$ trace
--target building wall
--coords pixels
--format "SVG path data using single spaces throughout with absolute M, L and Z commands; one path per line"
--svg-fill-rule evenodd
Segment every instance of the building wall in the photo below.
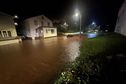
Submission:
M 12 39 L 12 40 L 0 41 L 0 46 L 5 45 L 16 43 L 19 43 L 21 41 L 18 39 Z
M 4 33 L 3 32 L 6 32 L 7 35 L 6 38 L 9 37 L 8 30 L 11 33 L 11 37 L 16 37 L 17 36 L 17 33 L 16 33 L 16 28 L 15 28 L 13 17 L 9 16 L 9 15 L 2 14 L 0 13 L 0 38 L 2 38 L 3 37 L 4 39 L 5 37 L 3 37 L 4 36 Z M 3 36 L 1 37 L 1 36 Z
M 24 26 L 23 34 L 28 37 L 30 37 L 30 26 L 29 21 L 25 20 L 24 23 L 23 27 Z
M 55 28 L 43 28 L 43 32 L 44 38 L 49 37 L 57 36 L 57 29 Z

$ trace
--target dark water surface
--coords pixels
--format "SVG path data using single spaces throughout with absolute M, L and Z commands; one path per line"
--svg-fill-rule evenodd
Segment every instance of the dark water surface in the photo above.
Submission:
M 42 40 L 26 40 L 21 43 L 17 44 L 6 45 L 4 46 L 0 46 L 0 84 L 52 84 L 52 82 L 56 77 L 59 71 L 63 69 L 66 62 L 72 61 L 79 55 L 79 51 L 80 41 L 75 39 L 69 39 L 62 37 L 53 37 L 55 38 L 50 38 Z

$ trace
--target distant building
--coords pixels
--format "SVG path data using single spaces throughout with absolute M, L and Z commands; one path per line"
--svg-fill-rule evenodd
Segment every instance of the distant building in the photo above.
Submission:
M 30 38 L 35 39 L 35 37 L 40 37 L 44 38 L 49 37 L 57 36 L 57 28 L 53 27 L 53 25 L 52 21 L 43 15 L 39 15 L 41 16 L 37 16 L 29 18 L 24 21 L 25 31 L 25 33 L 24 33 L 26 37 L 32 37 Z
M 125 0 L 122 6 L 119 11 L 118 15 L 117 24 L 116 22 L 115 32 L 118 33 L 123 34 L 121 35 L 126 35 L 126 0 Z
M 14 20 L 13 16 L 11 16 L 7 14 L 0 12 L 0 41 L 3 40 L 12 39 L 17 37 L 16 29 L 14 23 L 14 21 L 13 18 Z

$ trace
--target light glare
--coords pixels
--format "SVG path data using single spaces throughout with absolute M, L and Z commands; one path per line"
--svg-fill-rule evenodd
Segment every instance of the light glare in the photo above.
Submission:
M 78 17 L 79 15 L 79 13 L 75 13 L 75 16 Z

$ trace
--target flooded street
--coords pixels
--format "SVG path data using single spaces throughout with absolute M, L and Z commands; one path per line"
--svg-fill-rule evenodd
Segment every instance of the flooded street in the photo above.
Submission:
M 52 84 L 53 81 L 61 70 L 62 70 L 67 62 L 72 61 L 79 55 L 79 52 L 80 40 L 76 39 L 77 38 L 73 39 L 69 38 L 69 39 L 61 37 L 55 37 L 53 38 L 49 38 L 42 40 L 26 40 L 21 43 L 17 44 L 6 45 L 4 46 L 0 46 L 0 84 Z

